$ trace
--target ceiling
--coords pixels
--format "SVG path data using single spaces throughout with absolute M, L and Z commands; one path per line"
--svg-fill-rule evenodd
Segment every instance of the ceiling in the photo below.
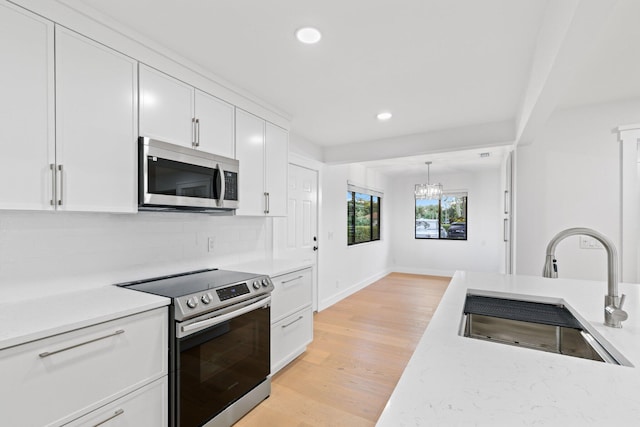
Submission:
M 286 113 L 291 119 L 291 134 L 321 147 L 333 162 L 365 162 L 391 175 L 422 164 L 430 156 L 464 165 L 468 168 L 485 167 L 505 152 L 498 148 L 491 161 L 479 162 L 478 149 L 517 143 L 520 128 L 523 135 L 535 136 L 535 118 L 548 116 L 552 108 L 607 101 L 624 97 L 640 96 L 640 61 L 629 53 L 640 51 L 640 27 L 632 21 L 640 14 L 640 2 L 633 0 L 481 0 L 317 0 L 58 0 L 66 4 L 127 27 L 131 33 L 157 43 Z M 303 45 L 294 38 L 295 29 L 309 25 L 322 30 L 323 38 L 317 45 Z M 374 118 L 379 111 L 391 111 L 394 117 L 385 123 Z M 474 127 L 482 127 L 484 136 L 473 141 Z M 589 5 L 597 2 L 611 4 L 609 8 Z

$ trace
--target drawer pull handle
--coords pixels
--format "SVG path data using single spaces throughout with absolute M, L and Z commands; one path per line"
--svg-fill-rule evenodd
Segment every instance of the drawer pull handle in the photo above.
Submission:
M 97 338 L 81 343 L 71 346 L 54 351 L 50 352 L 44 352 L 39 354 L 39 357 L 43 358 L 59 353 L 76 348 L 82 346 L 101 340 L 121 334 L 125 332 L 124 330 L 118 330 L 113 333 L 102 337 Z
M 124 413 L 124 410 L 122 409 L 117 409 L 114 414 L 108 418 L 94 425 L 93 427 L 97 427 L 104 424 L 113 419 Z
M 50 164 L 50 169 L 52 173 L 52 195 L 50 201 L 50 205 L 55 207 L 56 201 L 55 202 L 56 197 L 57 186 L 56 182 L 57 176 L 55 165 L 56 164 Z
M 299 316 L 298 318 L 285 325 L 282 325 L 282 328 L 286 328 L 303 319 L 303 316 Z
M 300 275 L 300 276 L 287 280 L 281 282 L 283 285 L 289 283 L 303 278 L 305 276 Z

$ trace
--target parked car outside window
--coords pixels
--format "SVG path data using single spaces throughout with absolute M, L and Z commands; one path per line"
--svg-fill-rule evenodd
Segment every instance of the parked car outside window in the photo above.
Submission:
M 448 230 L 449 238 L 452 239 L 466 239 L 467 237 L 466 223 L 464 222 L 455 222 L 450 225 L 450 226 Z

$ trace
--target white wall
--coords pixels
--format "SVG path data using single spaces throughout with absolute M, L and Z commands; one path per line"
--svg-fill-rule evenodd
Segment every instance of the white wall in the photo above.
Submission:
M 518 147 L 516 152 L 517 246 L 516 274 L 541 275 L 544 261 L 546 247 L 550 239 L 561 230 L 572 227 L 587 227 L 595 229 L 608 237 L 620 248 L 620 147 L 614 130 L 618 125 L 640 122 L 640 99 L 555 111 L 544 130 L 531 145 Z M 578 237 L 571 237 L 560 243 L 556 252 L 560 277 L 606 280 L 606 255 L 603 249 L 580 249 Z
M 269 256 L 271 227 L 270 220 L 260 217 L 220 217 L 198 214 L 166 213 L 113 214 L 87 213 L 0 211 L 0 296 L 6 292 L 16 299 L 33 295 L 46 295 L 67 290 L 94 287 L 203 268 L 216 267 Z M 214 252 L 208 252 L 207 237 L 214 237 Z
M 390 193 L 386 178 L 359 165 L 340 165 L 336 166 L 325 166 L 322 175 L 322 188 L 321 227 L 319 259 L 319 284 L 318 288 L 319 310 L 326 308 L 389 273 L 389 261 L 390 231 L 394 220 L 391 214 L 390 203 L 386 203 Z M 384 192 L 381 207 L 381 240 L 347 247 L 347 228 L 346 193 L 348 180 L 360 185 Z
M 503 266 L 502 205 L 501 174 L 499 169 L 479 172 L 432 176 L 434 182 L 442 182 L 445 190 L 468 190 L 468 241 L 415 239 L 415 204 L 413 193 L 415 184 L 424 181 L 424 175 L 404 176 L 393 179 L 387 203 L 391 210 L 390 215 L 393 219 L 391 225 L 391 257 L 393 270 L 421 274 L 451 275 L 457 270 L 499 272 Z

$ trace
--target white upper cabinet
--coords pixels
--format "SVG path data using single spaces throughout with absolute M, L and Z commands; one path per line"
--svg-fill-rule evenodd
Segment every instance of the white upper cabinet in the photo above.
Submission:
M 288 165 L 288 132 L 281 128 L 267 122 L 265 133 L 265 190 L 268 196 L 268 214 L 272 216 L 287 216 Z
M 140 69 L 140 135 L 232 158 L 234 154 L 234 106 L 163 73 L 141 64 Z
M 240 208 L 236 211 L 236 215 L 251 215 L 286 216 L 287 212 L 286 204 L 288 156 L 288 132 L 258 117 L 236 108 L 236 157 L 239 161 L 240 172 L 239 185 L 239 202 Z
M 234 125 L 235 107 L 215 97 L 196 89 L 195 94 L 196 130 L 196 148 L 200 149 L 204 151 L 231 158 L 234 158 L 235 152 L 234 145 Z
M 0 159 L 0 209 L 27 209 L 32 210 L 51 209 L 53 175 L 49 165 L 55 163 L 54 140 L 54 44 L 53 23 L 2 1 L 0 5 L 0 55 L 2 62 L 0 70 L 0 145 L 2 152 Z
M 57 209 L 79 211 L 133 212 L 137 211 L 137 61 L 64 28 L 56 27 L 56 151 L 57 175 Z
M 239 208 L 236 212 L 237 215 L 265 215 L 266 205 L 264 191 L 264 176 L 265 172 L 264 165 L 264 130 L 265 122 L 258 117 L 237 108 L 236 113 L 236 157 L 239 162 Z
M 140 135 L 192 148 L 194 141 L 194 94 L 193 87 L 140 63 L 139 69 L 140 91 L 139 109 L 140 113 Z

